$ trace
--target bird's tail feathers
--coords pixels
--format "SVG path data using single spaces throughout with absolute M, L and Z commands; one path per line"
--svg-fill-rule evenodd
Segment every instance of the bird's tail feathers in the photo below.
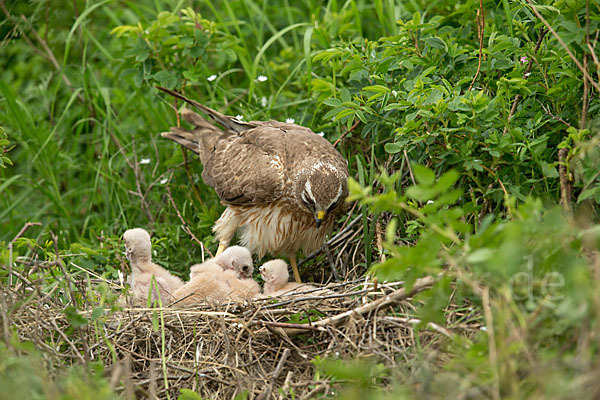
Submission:
M 188 98 L 177 92 L 160 86 L 155 86 L 160 90 L 186 102 L 191 105 L 197 108 L 209 116 L 218 123 L 227 129 L 229 129 L 239 133 L 252 128 L 253 126 L 221 113 L 200 103 Z
M 196 133 L 177 127 L 172 127 L 170 131 L 161 133 L 161 136 L 168 138 L 182 145 L 195 153 L 200 154 L 201 150 L 195 134 Z

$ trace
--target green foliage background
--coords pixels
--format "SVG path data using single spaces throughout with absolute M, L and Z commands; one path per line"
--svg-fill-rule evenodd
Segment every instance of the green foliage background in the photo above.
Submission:
M 600 201 L 600 156 L 598 148 L 599 10 L 598 1 L 482 1 L 472 1 L 287 1 L 66 1 L 0 1 L 0 261 L 6 266 L 19 255 L 54 256 L 53 232 L 58 239 L 57 249 L 79 265 L 117 279 L 120 266 L 120 236 L 126 228 L 140 226 L 152 231 L 159 262 L 180 273 L 202 254 L 183 230 L 166 188 L 194 234 L 213 249 L 211 226 L 222 210 L 214 191 L 202 182 L 200 164 L 157 134 L 177 123 L 174 101 L 156 91 L 155 84 L 175 89 L 212 107 L 248 120 L 292 118 L 337 144 L 350 165 L 352 196 L 361 215 L 366 269 L 375 261 L 373 242 L 376 220 L 384 221 L 386 261 L 372 269 L 382 278 L 413 280 L 428 273 L 443 274 L 437 289 L 425 294 L 419 312 L 423 320 L 443 322 L 452 287 L 472 303 L 488 328 L 471 338 L 456 338 L 437 349 L 447 355 L 441 366 L 429 363 L 428 348 L 415 349 L 415 364 L 394 372 L 361 363 L 352 366 L 316 364 L 328 377 L 354 380 L 362 392 L 376 390 L 382 376 L 393 377 L 389 396 L 445 397 L 450 393 L 467 397 L 595 398 L 600 390 L 592 379 L 598 368 L 598 245 L 597 206 Z M 42 223 L 29 229 L 9 253 L 8 244 L 28 220 Z M 528 279 L 513 279 L 527 269 L 527 256 L 534 262 Z M 365 368 L 373 368 L 367 379 L 359 372 Z M 566 214 L 556 208 L 562 196 Z

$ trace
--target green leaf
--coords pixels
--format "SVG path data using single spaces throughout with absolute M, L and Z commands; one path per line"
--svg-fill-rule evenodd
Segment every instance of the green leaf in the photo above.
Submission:
M 341 105 L 342 104 L 341 100 L 340 100 L 336 98 L 329 98 L 325 100 L 324 99 L 323 103 L 329 106 L 336 107 Z
M 160 85 L 165 87 L 169 89 L 172 89 L 176 87 L 178 82 L 177 76 L 172 72 L 170 71 L 162 70 L 164 71 L 160 71 L 154 75 L 154 79 L 156 79 L 160 84 Z
M 397 142 L 393 142 L 395 143 L 386 143 L 384 146 L 385 151 L 391 154 L 395 154 L 401 151 L 405 148 L 405 146 Z
M 496 253 L 494 250 L 487 248 L 483 248 L 472 251 L 466 258 L 466 261 L 474 264 L 481 263 L 485 262 L 494 257 Z
M 450 170 L 442 175 L 438 180 L 435 186 L 436 190 L 440 192 L 444 192 L 447 190 L 460 178 L 460 174 L 455 170 Z
M 371 86 L 367 86 L 362 88 L 363 91 L 369 91 L 379 93 L 386 93 L 390 92 L 390 89 L 389 88 L 382 85 L 373 85 Z
M 541 162 L 542 170 L 543 175 L 548 178 L 558 178 L 559 176 L 558 172 L 555 166 L 546 162 L 542 160 Z
M 593 196 L 597 198 L 600 193 L 600 186 L 592 188 L 585 189 L 587 190 L 582 191 L 577 200 L 578 204 L 579 203 Z
M 446 52 L 448 48 L 445 42 L 441 38 L 437 37 L 431 37 L 426 39 L 426 42 L 430 47 L 442 50 L 446 50 Z
M 417 164 L 413 164 L 412 167 L 415 178 L 420 184 L 427 185 L 432 185 L 435 180 L 435 173 L 430 169 L 424 166 Z
M 86 325 L 88 322 L 88 320 L 80 314 L 77 311 L 74 306 L 69 306 L 65 308 L 64 313 L 70 325 L 76 328 Z
M 177 400 L 202 400 L 202 397 L 197 393 L 192 390 L 183 388 L 181 388 Z

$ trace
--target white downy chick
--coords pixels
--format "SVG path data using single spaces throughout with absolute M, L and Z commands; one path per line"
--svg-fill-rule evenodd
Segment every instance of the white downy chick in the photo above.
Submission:
M 195 265 L 191 267 L 190 281 L 174 292 L 173 295 L 176 300 L 184 299 L 177 304 L 186 305 L 197 304 L 201 302 L 209 300 L 216 301 L 222 301 L 228 299 L 231 290 L 225 279 L 224 272 L 221 266 L 212 260 L 209 260 L 203 263 Z
M 179 278 L 172 275 L 166 270 L 160 266 L 152 262 L 151 251 L 151 243 L 150 236 L 146 230 L 139 228 L 134 228 L 126 231 L 123 235 L 126 251 L 126 257 L 130 261 L 132 273 L 131 278 L 131 285 L 134 302 L 146 302 L 151 285 L 152 277 L 154 277 L 162 303 L 167 304 L 173 300 L 172 294 L 185 283 Z M 156 301 L 158 297 L 156 290 L 153 290 L 152 297 L 152 301 Z
M 237 273 L 233 270 L 228 270 L 223 272 L 225 280 L 230 290 L 229 297 L 233 299 L 250 299 L 259 295 L 260 293 L 260 287 L 256 281 L 251 278 L 242 279 L 238 277 Z
M 289 282 L 289 277 L 288 266 L 286 262 L 280 259 L 276 259 L 263 264 L 259 269 L 259 270 L 264 281 L 263 295 L 274 296 L 285 294 L 290 294 L 293 292 L 300 292 L 308 290 L 316 289 L 316 287 L 310 285 L 293 282 Z
M 249 250 L 244 247 L 238 246 L 231 246 L 224 250 L 224 252 L 206 262 L 211 262 L 216 263 L 221 267 L 223 271 L 232 270 L 234 271 L 239 279 L 247 279 L 252 277 L 253 271 L 253 265 L 252 256 Z M 190 281 L 193 280 L 199 267 L 204 264 L 199 264 L 191 267 L 190 270 Z

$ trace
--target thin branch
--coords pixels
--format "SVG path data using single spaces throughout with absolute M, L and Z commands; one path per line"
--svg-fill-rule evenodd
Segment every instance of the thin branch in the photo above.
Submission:
M 26 230 L 30 228 L 32 226 L 41 226 L 41 222 L 28 222 L 24 224 L 24 225 L 14 238 L 12 239 L 8 245 L 9 255 L 9 286 L 11 286 L 12 282 L 12 275 L 13 255 L 13 248 L 14 242 L 24 234 Z
M 492 366 L 494 388 L 493 395 L 493 400 L 500 400 L 500 391 L 498 357 L 495 340 L 495 336 L 493 320 L 493 315 L 491 309 L 489 293 L 489 288 L 485 287 L 481 291 L 484 314 L 486 322 L 486 329 L 488 337 L 488 343 L 490 362 Z
M 521 98 L 521 94 L 517 94 L 514 99 L 512 104 L 511 109 L 507 118 L 507 124 L 504 129 L 503 134 L 506 134 L 508 131 L 508 124 L 511 118 L 516 111 L 517 106 Z M 537 53 L 546 34 L 548 33 L 548 29 L 544 28 L 541 28 L 537 42 L 533 52 L 534 56 Z M 529 62 L 523 74 L 523 79 L 527 80 L 533 65 L 533 63 Z
M 290 353 L 290 349 L 286 348 L 281 356 L 276 368 L 274 372 L 267 390 L 258 397 L 257 400 L 264 400 L 268 399 L 271 395 L 274 386 L 276 381 L 281 373 L 285 365 L 285 363 Z
M 205 251 L 209 253 L 210 257 L 214 257 L 213 256 L 209 249 L 205 247 L 201 241 L 193 234 L 189 227 L 187 223 L 183 218 L 176 205 L 173 199 L 169 186 L 165 185 L 168 197 L 171 203 L 175 210 L 178 217 L 182 223 L 182 226 L 185 232 L 195 241 L 199 244 L 203 252 Z
M 141 176 L 139 166 L 137 159 L 137 155 L 135 141 L 134 139 L 132 142 L 133 155 L 134 155 L 133 169 L 135 180 L 137 192 L 129 192 L 136 195 L 140 198 L 142 209 L 152 224 L 155 222 L 154 218 L 150 212 L 150 208 L 146 200 L 141 188 L 141 182 L 140 184 Z
M 343 133 L 333 144 L 334 147 L 336 147 L 345 137 L 348 133 L 355 129 L 358 124 L 361 121 L 357 119 L 352 126 Z
M 568 127 L 572 127 L 572 125 L 571 124 L 560 117 L 555 116 L 550 110 L 548 106 L 545 105 L 538 100 L 538 102 L 542 108 L 545 112 L 545 114 L 549 116 L 553 119 L 562 123 Z
M 335 327 L 340 325 L 354 315 L 364 315 L 376 310 L 379 311 L 408 298 L 412 297 L 416 294 L 431 287 L 436 280 L 431 276 L 427 276 L 416 280 L 410 291 L 403 287 L 379 299 L 342 313 L 325 319 L 311 323 L 311 327 L 322 328 L 330 326 Z M 274 331 L 280 330 L 289 336 L 299 335 L 306 332 L 306 329 L 290 328 L 291 329 L 278 328 Z
M 483 48 L 484 30 L 485 19 L 483 7 L 483 0 L 480 0 L 480 7 L 478 11 L 477 18 L 478 29 L 479 39 L 479 48 L 478 67 L 475 75 L 472 81 L 468 90 L 469 91 L 471 90 L 475 82 L 479 75 L 481 68 L 483 54 L 482 53 Z
M 561 148 L 558 152 L 559 169 L 560 191 L 560 202 L 562 206 L 566 212 L 571 213 L 572 211 L 571 205 L 572 193 L 572 184 L 569 178 L 568 166 L 568 162 L 567 158 L 568 154 L 568 148 Z
M 65 267 L 61 257 L 59 253 L 58 244 L 58 238 L 52 231 L 51 234 L 56 254 L 55 253 L 56 258 L 55 262 L 60 268 L 67 285 L 68 292 L 70 296 L 71 303 L 75 311 L 78 312 L 79 309 L 74 291 L 72 285 L 70 276 Z M 82 342 L 83 352 L 83 359 L 85 362 L 85 364 L 89 364 L 90 360 L 89 355 L 89 347 L 87 338 L 83 329 L 80 325 L 77 329 Z
M 578 68 L 583 74 L 585 79 L 588 79 L 594 88 L 600 93 L 600 86 L 592 78 L 584 68 L 562 39 L 539 12 L 531 0 L 526 0 L 529 5 L 534 13 L 542 22 L 552 34 L 567 53 L 568 55 Z

